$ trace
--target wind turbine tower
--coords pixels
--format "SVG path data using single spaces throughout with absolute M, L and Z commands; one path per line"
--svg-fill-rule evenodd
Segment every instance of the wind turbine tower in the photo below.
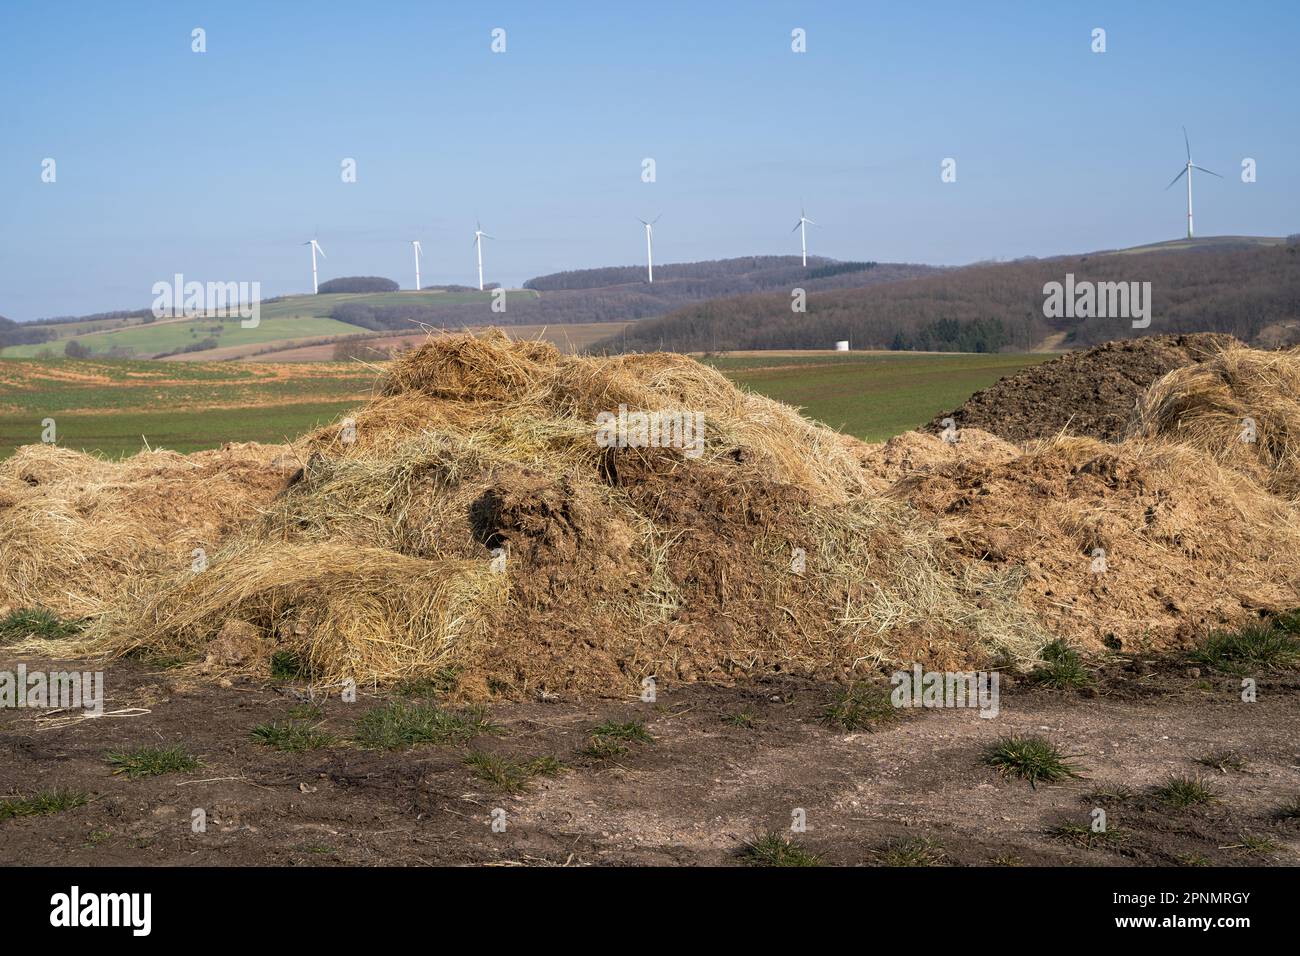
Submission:
M 476 220 L 476 229 L 474 235 L 474 244 L 476 248 L 478 272 L 479 290 L 482 291 L 484 286 L 483 273 L 482 244 L 482 238 L 492 239 L 494 238 L 481 230 L 481 224 Z
M 305 244 L 311 246 L 312 260 L 313 294 L 318 293 L 317 261 L 315 260 L 318 252 L 322 258 L 326 257 L 317 240 L 314 238 Z
M 415 291 L 419 292 L 421 288 L 420 269 L 420 260 L 422 252 L 422 248 L 419 240 L 412 240 L 411 243 L 413 247 L 415 262 Z
M 645 228 L 647 247 L 647 268 L 648 282 L 653 283 L 653 225 L 662 217 L 657 215 L 654 220 L 649 221 L 643 220 L 639 220 Z
M 1183 129 L 1185 141 L 1186 155 L 1186 163 L 1184 167 L 1165 189 L 1167 190 L 1175 184 L 1185 175 L 1187 180 L 1187 236 L 1189 240 L 1194 238 L 1192 183 L 1193 169 L 1198 170 L 1220 178 L 1224 177 L 1194 163 L 1190 153 L 1190 145 L 1185 127 Z
M 806 225 L 816 225 L 811 219 L 807 218 L 801 206 L 801 214 L 799 219 L 792 231 L 800 231 L 801 236 L 802 258 L 802 266 L 807 267 Z

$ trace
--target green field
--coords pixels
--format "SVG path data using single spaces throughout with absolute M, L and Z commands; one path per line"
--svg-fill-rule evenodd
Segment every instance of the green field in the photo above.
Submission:
M 213 338 L 218 348 L 364 333 L 371 330 L 329 319 L 330 312 L 340 303 L 354 301 L 377 307 L 477 302 L 490 302 L 491 292 L 419 292 L 307 295 L 287 297 L 261 304 L 259 327 L 244 329 L 238 317 L 145 321 L 138 318 L 71 323 L 52 326 L 60 338 L 50 342 L 4 348 L 3 358 L 32 358 L 48 354 L 61 357 L 68 341 L 74 339 L 96 354 L 104 354 L 113 349 L 130 350 L 133 356 L 144 358 L 175 351 Z
M 186 452 L 215 447 L 227 441 L 281 442 L 327 422 L 365 400 L 374 382 L 374 373 L 360 365 L 346 363 L 285 365 L 230 363 L 168 363 L 137 361 L 22 361 L 0 358 L 0 457 L 9 455 L 19 445 L 40 441 L 43 419 L 54 418 L 59 445 L 114 456 L 134 453 L 147 445 Z
M 375 373 L 360 365 L 344 363 L 169 363 L 105 360 L 19 361 L 0 357 L 0 457 L 10 455 L 17 446 L 40 441 L 42 419 L 55 418 L 59 445 L 114 456 L 134 453 L 147 445 L 188 452 L 235 441 L 281 442 L 334 419 L 369 396 Z M 875 442 L 922 424 L 1005 375 L 1054 357 L 1047 354 L 1023 355 L 924 354 L 899 352 L 801 356 L 783 352 L 768 356 L 710 358 L 706 361 L 744 387 L 800 407 L 811 417 L 856 436 Z
M 737 383 L 765 395 L 801 408 L 806 416 L 867 441 L 881 441 L 925 423 L 940 412 L 953 409 L 977 391 L 1021 369 L 1057 357 L 1052 354 L 945 354 L 894 352 L 799 357 L 787 352 L 778 357 L 720 357 L 704 359 Z

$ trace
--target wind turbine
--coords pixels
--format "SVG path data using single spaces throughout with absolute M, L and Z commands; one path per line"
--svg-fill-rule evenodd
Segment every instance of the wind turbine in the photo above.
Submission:
M 661 218 L 661 214 L 651 221 L 640 219 L 639 220 L 645 227 L 647 246 L 647 262 L 648 282 L 653 283 L 653 244 L 652 240 L 653 232 L 653 225 Z
M 415 262 L 415 290 L 419 292 L 421 288 L 420 273 L 420 259 L 422 252 L 422 248 L 419 240 L 412 240 L 411 243 L 413 247 Z
M 476 247 L 478 268 L 479 290 L 482 291 L 484 286 L 483 275 L 482 247 L 481 242 L 483 238 L 492 239 L 494 238 L 481 230 L 481 224 L 476 219 L 476 229 L 474 235 L 475 237 L 473 243 Z
M 1189 140 L 1184 126 L 1184 133 L 1187 161 L 1185 166 L 1166 188 L 1166 191 L 1179 181 L 1185 174 L 1187 178 L 1187 236 L 1189 240 L 1194 238 L 1192 192 L 1192 170 L 1195 169 L 1220 178 L 1224 177 L 1194 163 L 1191 157 Z
M 815 222 L 807 218 L 801 206 L 801 214 L 799 219 L 792 231 L 798 230 L 801 234 L 802 258 L 802 263 L 805 268 L 807 264 L 806 225 L 815 225 Z
M 317 268 L 316 256 L 318 252 L 322 258 L 326 257 L 317 240 L 314 238 L 308 242 L 302 244 L 311 246 L 312 258 L 313 292 L 315 295 L 318 291 Z

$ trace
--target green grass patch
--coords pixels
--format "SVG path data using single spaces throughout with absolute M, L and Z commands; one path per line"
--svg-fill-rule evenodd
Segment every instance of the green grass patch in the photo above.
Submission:
M 731 726 L 748 730 L 754 729 L 760 721 L 754 713 L 747 707 L 744 707 L 733 713 L 723 714 L 721 721 Z
M 16 818 L 51 815 L 86 805 L 90 797 L 85 791 L 66 789 L 57 789 L 39 793 L 29 797 L 15 797 L 0 799 L 0 822 Z
M 49 610 L 41 608 L 23 608 L 14 610 L 0 617 L 0 644 L 15 642 L 29 638 L 57 639 L 74 635 L 80 632 L 83 626 L 81 622 L 65 620 Z
M 1233 750 L 1211 752 L 1195 759 L 1197 763 L 1225 774 L 1231 771 L 1244 772 L 1248 765 L 1247 759 L 1237 751 Z
M 525 792 L 533 778 L 540 776 L 553 777 L 563 772 L 564 766 L 557 758 L 545 756 L 526 762 L 518 762 L 500 756 L 479 751 L 474 751 L 466 756 L 465 761 L 475 777 L 487 783 L 498 792 L 514 794 Z
M 739 854 L 739 859 L 747 865 L 770 867 L 812 867 L 820 865 L 820 858 L 784 835 L 771 831 L 745 844 Z
M 1038 684 L 1060 690 L 1083 687 L 1092 683 L 1092 676 L 1085 667 L 1080 654 L 1063 640 L 1059 639 L 1053 641 L 1044 647 L 1040 654 L 1045 663 L 1032 671 L 1030 677 Z
M 251 736 L 256 741 L 279 751 L 298 753 L 330 746 L 336 742 L 336 737 L 309 724 L 297 721 L 273 722 L 259 725 L 253 729 Z
M 421 744 L 447 744 L 464 743 L 478 735 L 495 731 L 496 727 L 481 710 L 473 709 L 450 711 L 428 704 L 397 700 L 368 711 L 357 720 L 353 737 L 357 744 L 368 749 L 396 750 L 409 748 Z
M 1240 835 L 1237 843 L 1225 846 L 1219 849 L 1235 849 L 1242 850 L 1248 853 L 1265 856 L 1273 854 L 1281 848 L 1280 844 L 1269 838 L 1248 832 Z
M 126 751 L 110 752 L 105 756 L 114 774 L 123 774 L 131 779 L 175 773 L 192 772 L 201 766 L 200 761 L 189 753 L 183 745 L 169 747 L 145 746 Z
M 985 748 L 983 755 L 984 762 L 998 770 L 1004 776 L 1025 779 L 1035 788 L 1039 782 L 1053 783 L 1068 779 L 1081 777 L 1079 771 L 1057 747 L 1043 737 L 1011 735 L 996 741 Z
M 631 742 L 652 743 L 653 738 L 646 729 L 644 723 L 638 720 L 624 722 L 606 722 L 594 728 L 591 732 L 591 736 L 614 740 Z
M 849 688 L 842 696 L 826 707 L 821 716 L 821 723 L 848 731 L 871 730 L 898 717 L 898 710 L 894 707 L 887 691 L 871 688 Z
M 270 671 L 272 679 L 278 682 L 289 682 L 310 679 L 310 668 L 300 655 L 291 651 L 283 650 L 272 653 L 270 661 Z
M 1093 804 L 1124 803 L 1136 798 L 1136 792 L 1132 787 L 1122 784 L 1104 784 L 1096 787 L 1083 795 L 1083 800 Z
M 1199 776 L 1173 775 L 1165 783 L 1153 789 L 1153 795 L 1162 803 L 1176 809 L 1184 809 L 1213 802 L 1216 798 L 1215 790 L 1209 783 Z
M 907 840 L 888 843 L 878 854 L 879 861 L 883 866 L 896 867 L 922 867 L 939 866 L 947 863 L 947 857 L 941 844 L 929 838 L 915 838 Z
M 1099 831 L 1094 829 L 1089 825 L 1071 821 L 1049 827 L 1047 831 L 1048 835 L 1081 848 L 1097 849 L 1122 843 L 1125 838 L 1125 831 L 1112 827 Z
M 1238 676 L 1257 671 L 1300 666 L 1300 636 L 1271 622 L 1254 622 L 1234 631 L 1219 631 L 1210 633 L 1205 639 L 1188 657 L 1192 662 L 1218 669 Z
M 627 745 L 613 739 L 599 736 L 592 736 L 586 745 L 578 751 L 582 755 L 597 760 L 608 760 L 623 756 L 630 752 Z

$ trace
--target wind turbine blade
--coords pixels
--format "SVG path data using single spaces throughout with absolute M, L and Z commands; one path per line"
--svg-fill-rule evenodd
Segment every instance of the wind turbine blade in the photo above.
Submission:
M 495 240 L 497 238 L 486 233 L 482 233 L 483 237 L 489 239 Z
M 815 221 L 809 219 L 804 220 L 809 224 L 816 225 Z
M 1221 175 L 1193 163 L 1193 168 L 1217 177 L 1218 178 L 1225 178 L 1221 176 Z
M 650 223 L 643 219 L 638 218 L 639 222 L 646 226 L 650 226 Z
M 1185 140 L 1185 145 L 1188 161 L 1190 162 L 1191 159 L 1190 154 L 1190 144 L 1188 139 L 1187 132 L 1185 127 L 1183 127 L 1184 136 Z
M 651 221 L 651 225 L 652 225 L 658 222 L 662 217 L 662 213 L 661 213 L 653 220 Z
M 802 219 L 794 225 L 791 231 L 793 232 L 798 230 L 803 224 L 803 220 Z
M 1187 172 L 1186 167 L 1166 186 L 1166 191 L 1170 188 L 1180 180 Z
M 323 250 L 317 242 L 316 246 L 316 250 L 321 256 L 323 258 L 327 257 Z

